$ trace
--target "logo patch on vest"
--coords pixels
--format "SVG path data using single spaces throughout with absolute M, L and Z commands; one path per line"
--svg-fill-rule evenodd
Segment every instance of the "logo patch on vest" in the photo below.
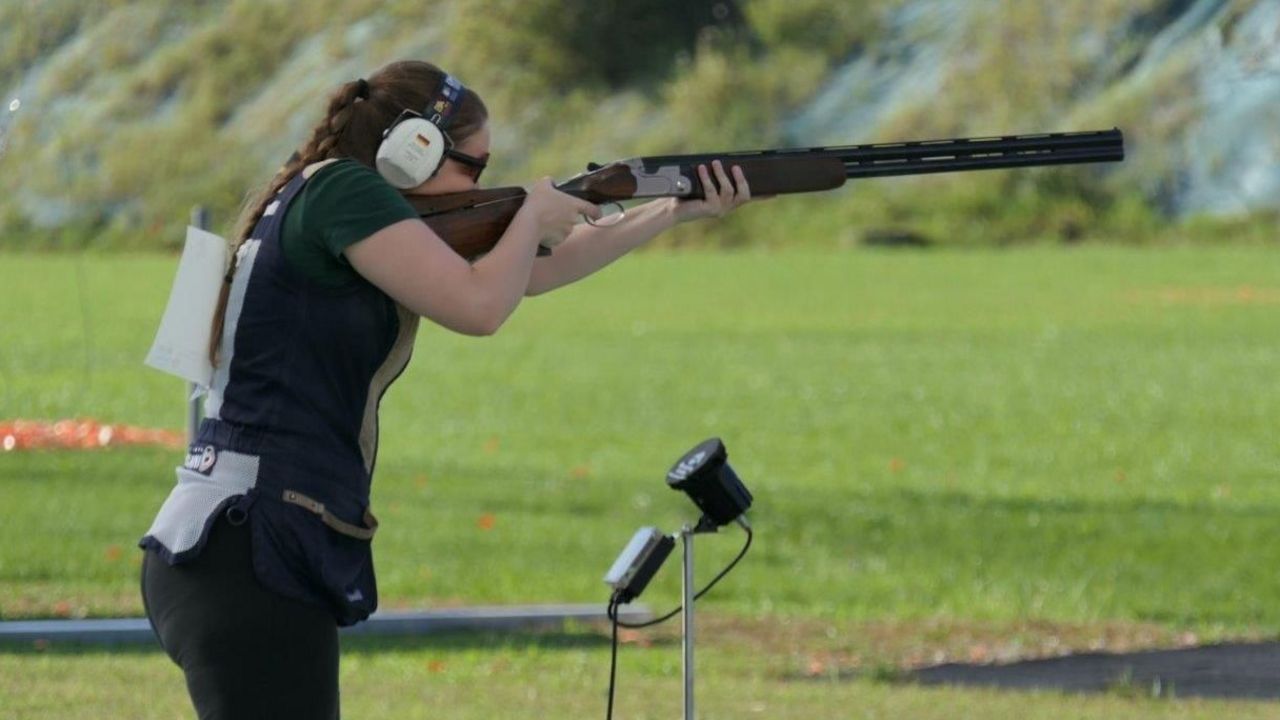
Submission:
M 217 461 L 217 451 L 215 447 L 211 445 L 205 446 L 191 446 L 184 462 L 184 468 L 207 475 L 211 472 Z

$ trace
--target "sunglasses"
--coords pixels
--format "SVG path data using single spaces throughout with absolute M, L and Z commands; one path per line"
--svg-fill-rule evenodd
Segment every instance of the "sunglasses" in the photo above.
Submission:
M 451 159 L 467 167 L 469 171 L 468 174 L 473 181 L 478 181 L 483 171 L 487 166 L 487 162 L 490 156 L 487 152 L 483 157 L 476 157 L 450 148 L 444 151 L 444 157 Z

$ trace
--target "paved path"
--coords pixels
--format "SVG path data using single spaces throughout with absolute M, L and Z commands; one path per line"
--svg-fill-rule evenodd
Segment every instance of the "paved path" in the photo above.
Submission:
M 1150 696 L 1280 699 L 1280 642 L 1226 644 L 1174 650 L 1148 651 L 1123 654 L 1092 653 L 998 665 L 968 665 L 955 663 L 920 669 L 909 674 L 907 679 L 924 684 L 982 686 L 1012 689 L 1053 689 L 1071 692 L 1116 692 Z

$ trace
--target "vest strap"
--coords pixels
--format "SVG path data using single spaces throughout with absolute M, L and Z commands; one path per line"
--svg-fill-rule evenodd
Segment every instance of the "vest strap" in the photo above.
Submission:
M 336 517 L 326 509 L 324 504 L 296 491 L 286 489 L 283 493 L 283 500 L 288 503 L 295 504 L 320 516 L 325 525 L 341 534 L 361 540 L 372 540 L 379 523 L 370 511 L 366 510 L 363 519 L 367 527 L 360 527 L 344 521 Z

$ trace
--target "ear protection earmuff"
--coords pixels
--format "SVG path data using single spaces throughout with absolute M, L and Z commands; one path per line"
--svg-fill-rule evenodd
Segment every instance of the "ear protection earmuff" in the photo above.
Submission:
M 434 176 L 442 165 L 445 154 L 454 145 L 446 130 L 465 90 L 464 86 L 453 76 L 446 74 L 435 94 L 421 113 L 406 109 L 385 132 L 375 158 L 376 169 L 388 183 L 399 189 L 413 188 Z

